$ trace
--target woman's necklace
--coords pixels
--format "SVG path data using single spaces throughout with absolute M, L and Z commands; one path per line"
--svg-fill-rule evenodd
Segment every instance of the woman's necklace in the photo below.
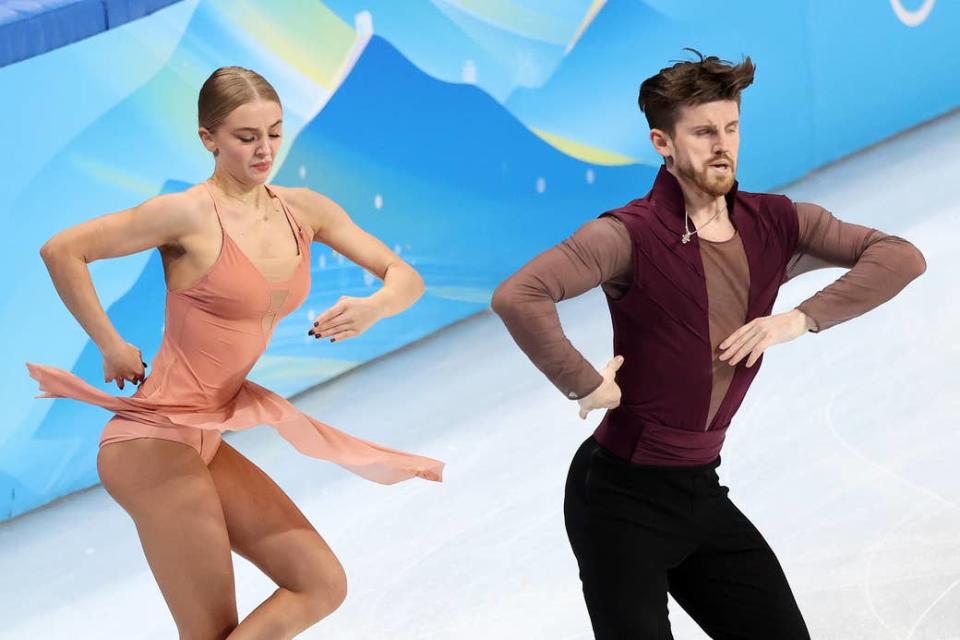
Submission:
M 687 210 L 685 208 L 685 233 L 681 237 L 682 244 L 686 244 L 689 243 L 692 235 L 697 233 L 702 229 L 717 219 L 721 212 L 719 208 L 712 218 L 698 228 L 691 231 L 688 225 L 688 218 L 689 218 Z
M 259 213 L 264 209 L 255 205 L 252 205 L 246 201 L 230 194 L 212 177 L 208 180 L 215 185 L 225 196 L 241 203 L 247 207 L 252 208 Z M 266 209 L 261 216 L 261 221 L 266 222 L 269 220 L 269 209 Z M 275 198 L 270 198 L 272 203 L 274 212 L 279 212 L 280 210 Z M 251 200 L 255 200 L 257 196 L 252 196 Z

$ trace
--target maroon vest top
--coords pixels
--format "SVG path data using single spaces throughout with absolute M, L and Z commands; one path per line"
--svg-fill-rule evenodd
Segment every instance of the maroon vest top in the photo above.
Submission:
M 707 291 L 697 235 L 687 244 L 680 243 L 684 227 L 684 199 L 679 182 L 662 167 L 649 194 L 618 209 L 601 214 L 615 217 L 624 224 L 632 239 L 634 269 L 632 287 L 620 299 L 607 298 L 613 326 L 614 353 L 626 358 L 615 379 L 622 390 L 621 406 L 607 412 L 594 434 L 599 443 L 620 457 L 637 463 L 674 466 L 707 464 L 718 456 L 728 427 L 762 363 L 762 357 L 748 369 L 745 358 L 738 364 L 729 387 L 711 423 L 704 429 L 711 401 L 713 357 L 710 340 Z M 750 281 L 746 322 L 769 314 L 798 239 L 798 223 L 793 203 L 786 196 L 740 192 L 736 182 L 726 197 L 730 220 L 739 233 L 749 266 Z

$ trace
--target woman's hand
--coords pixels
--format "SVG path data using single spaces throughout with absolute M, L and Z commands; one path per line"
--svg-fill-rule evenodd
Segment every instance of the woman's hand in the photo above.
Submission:
M 586 419 L 589 412 L 595 409 L 613 409 L 619 406 L 621 397 L 621 391 L 615 380 L 616 371 L 620 368 L 624 361 L 623 356 L 616 356 L 608 362 L 604 370 L 600 372 L 603 381 L 599 387 L 586 396 L 578 400 L 580 408 L 579 415 L 581 419 Z
M 333 342 L 342 340 L 360 335 L 383 316 L 383 311 L 378 302 L 370 297 L 359 297 L 341 296 L 337 303 L 319 315 L 315 320 L 308 334 L 318 338 L 326 338 Z
M 776 344 L 790 341 L 802 335 L 815 325 L 804 313 L 796 308 L 789 312 L 757 318 L 739 328 L 718 346 L 722 352 L 719 359 L 733 366 L 745 357 L 749 356 L 746 363 L 746 367 L 751 367 L 768 347 Z
M 120 389 L 124 389 L 124 381 L 128 380 L 138 385 L 144 380 L 146 363 L 142 359 L 141 350 L 130 343 L 122 341 L 102 352 L 103 358 L 104 382 L 115 381 Z

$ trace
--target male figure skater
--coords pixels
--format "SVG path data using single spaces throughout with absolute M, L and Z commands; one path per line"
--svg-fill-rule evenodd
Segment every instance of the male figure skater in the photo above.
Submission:
M 672 639 L 667 608 L 668 591 L 712 638 L 779 640 L 810 638 L 806 626 L 777 558 L 757 530 L 730 500 L 716 473 L 725 433 L 769 347 L 852 319 L 890 299 L 926 269 L 922 254 L 906 240 L 837 219 L 820 206 L 793 202 L 781 195 L 740 192 L 735 179 L 739 144 L 740 93 L 753 82 L 754 66 L 748 57 L 737 65 L 695 52 L 701 60 L 677 63 L 642 82 L 638 102 L 649 123 L 651 144 L 665 160 L 649 194 L 583 225 L 573 236 L 535 258 L 497 288 L 492 305 L 522 350 L 566 397 L 578 400 L 581 419 L 594 409 L 608 409 L 599 426 L 574 455 L 567 481 L 564 511 L 569 540 L 578 562 L 585 600 L 598 640 Z M 600 285 L 605 291 L 613 325 L 615 357 L 598 373 L 564 337 L 554 304 Z M 780 285 L 797 273 L 828 265 L 850 268 L 844 276 L 791 311 L 769 316 Z

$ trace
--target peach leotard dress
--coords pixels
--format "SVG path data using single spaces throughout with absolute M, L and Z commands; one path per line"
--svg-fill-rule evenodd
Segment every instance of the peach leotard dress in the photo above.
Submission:
M 270 197 L 277 198 L 297 241 L 298 257 L 292 275 L 281 281 L 271 281 L 251 262 L 225 231 L 217 202 L 206 183 L 222 232 L 221 252 L 213 265 L 193 286 L 167 291 L 164 333 L 151 372 L 131 397 L 111 396 L 61 368 L 27 363 L 29 374 L 40 383 L 41 398 L 71 398 L 99 406 L 116 413 L 104 429 L 99 445 L 139 438 L 156 438 L 189 444 L 209 464 L 221 442 L 221 432 L 270 424 L 301 453 L 336 463 L 369 480 L 389 485 L 415 476 L 440 482 L 444 465 L 440 461 L 391 449 L 347 434 L 304 414 L 283 397 L 245 378 L 267 346 L 277 322 L 302 304 L 310 289 L 310 241 L 280 195 L 267 187 Z

